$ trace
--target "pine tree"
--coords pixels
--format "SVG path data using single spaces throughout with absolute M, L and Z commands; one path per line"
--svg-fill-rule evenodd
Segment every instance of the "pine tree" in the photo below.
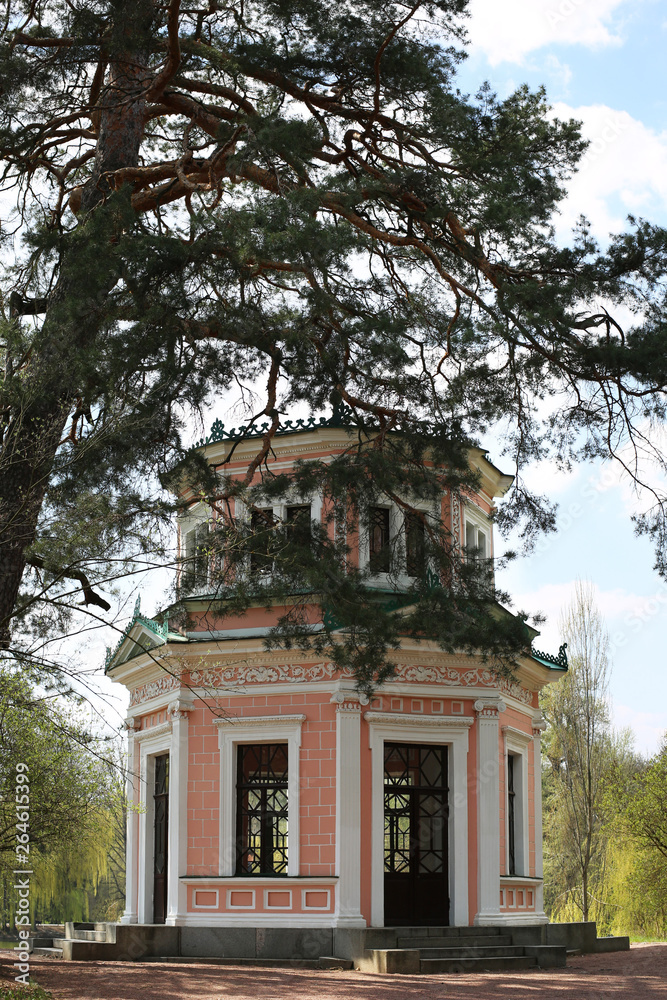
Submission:
M 568 249 L 556 246 L 550 222 L 585 146 L 577 123 L 550 116 L 545 94 L 522 87 L 502 101 L 485 85 L 471 98 L 456 89 L 468 0 L 418 0 L 412 5 L 374 0 L 259 0 L 243 4 L 142 0 L 7 0 L 0 54 L 0 135 L 4 188 L 16 211 L 3 227 L 6 255 L 16 256 L 4 279 L 0 413 L 0 636 L 4 649 L 20 657 L 24 632 L 61 630 L 74 596 L 96 614 L 108 609 L 104 583 L 149 549 L 162 559 L 159 531 L 174 507 L 163 486 L 184 476 L 214 502 L 225 504 L 224 468 L 215 477 L 190 447 L 187 419 L 219 394 L 240 388 L 248 403 L 241 435 L 265 424 L 246 484 L 268 454 L 283 413 L 303 402 L 314 412 L 345 404 L 362 442 L 335 471 L 313 467 L 301 477 L 336 496 L 347 488 L 409 498 L 476 488 L 468 463 L 469 446 L 500 425 L 518 475 L 500 527 L 523 521 L 527 537 L 555 525 L 549 501 L 527 493 L 519 473 L 528 461 L 549 454 L 559 461 L 615 453 L 623 439 L 664 416 L 665 361 L 662 298 L 666 243 L 664 232 L 640 221 L 602 255 L 583 222 Z M 420 587 L 412 631 L 436 620 L 442 641 L 486 648 L 500 666 L 527 640 L 519 622 L 488 612 L 494 595 L 487 575 L 457 574 L 452 539 L 429 532 L 438 586 Z M 374 672 L 396 638 L 396 626 L 374 609 L 360 625 Z M 337 580 L 328 597 L 343 619 L 362 593 L 353 581 Z M 638 326 L 626 332 L 598 302 L 637 304 Z M 661 498 L 640 526 L 664 541 Z M 307 578 L 310 546 L 300 546 L 298 560 Z

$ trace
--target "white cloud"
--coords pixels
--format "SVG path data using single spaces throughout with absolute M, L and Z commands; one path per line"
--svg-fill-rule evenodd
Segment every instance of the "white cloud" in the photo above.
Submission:
M 550 44 L 579 44 L 593 49 L 618 44 L 621 40 L 610 24 L 614 12 L 625 0 L 502 0 L 471 0 L 469 30 L 472 47 L 480 49 L 493 66 L 505 61 L 522 63 L 528 53 Z
M 561 214 L 557 226 L 560 238 L 569 241 L 569 233 L 581 213 L 592 222 L 594 234 L 604 242 L 611 232 L 618 232 L 626 228 L 626 214 L 644 215 L 656 221 L 667 216 L 667 132 L 657 133 L 624 111 L 598 104 L 574 107 L 558 102 L 554 107 L 554 114 L 561 119 L 575 118 L 582 121 L 582 135 L 591 142 L 579 169 L 569 183 L 567 199 L 561 204 Z

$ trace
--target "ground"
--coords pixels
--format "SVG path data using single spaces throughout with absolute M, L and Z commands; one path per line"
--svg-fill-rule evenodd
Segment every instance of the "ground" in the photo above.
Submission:
M 539 970 L 533 972 L 464 975 L 412 976 L 378 976 L 355 972 L 295 970 L 206 965 L 178 965 L 167 963 L 132 964 L 116 963 L 69 963 L 48 959 L 31 962 L 32 974 L 39 984 L 53 993 L 54 1000 L 143 1000 L 153 997 L 162 1000 L 305 1000 L 442 1000 L 512 1000 L 519 997 L 528 1000 L 597 1000 L 601 997 L 613 997 L 619 1000 L 667 1000 L 667 944 L 638 944 L 628 952 L 581 956 L 569 960 L 567 969 Z M 0 987 L 0 1000 L 12 997 Z

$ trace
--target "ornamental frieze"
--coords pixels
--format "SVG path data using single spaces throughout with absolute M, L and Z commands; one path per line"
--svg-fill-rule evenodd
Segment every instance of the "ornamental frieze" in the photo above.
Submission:
M 153 699 L 180 687 L 180 682 L 179 678 L 169 675 L 131 690 L 129 706 L 133 706 Z
M 190 674 L 192 684 L 207 689 L 215 689 L 233 685 L 284 683 L 295 684 L 331 680 L 335 677 L 353 677 L 352 671 L 347 670 L 341 671 L 333 663 L 321 663 L 306 666 L 293 664 L 275 665 L 264 665 L 240 664 L 227 667 L 213 667 L 193 670 Z M 532 705 L 534 694 L 516 682 L 497 678 L 492 671 L 483 668 L 460 670 L 445 666 L 419 666 L 402 664 L 397 667 L 395 679 L 406 683 L 437 684 L 454 687 L 480 687 L 495 688 L 527 705 Z

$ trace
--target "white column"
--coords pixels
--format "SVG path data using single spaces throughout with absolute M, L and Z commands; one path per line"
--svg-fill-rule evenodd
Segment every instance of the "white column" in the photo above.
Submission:
M 546 727 L 546 723 L 543 718 L 533 720 L 534 783 L 535 837 L 535 877 L 543 879 L 543 833 L 542 800 L 541 759 L 541 733 Z M 535 910 L 536 916 L 545 917 L 544 910 L 544 900 L 543 883 L 540 882 L 535 891 Z
M 169 794 L 167 880 L 167 909 L 166 924 L 175 925 L 184 923 L 187 906 L 187 888 L 180 880 L 180 876 L 187 875 L 187 791 L 188 769 L 188 712 L 192 710 L 192 706 L 180 701 L 171 702 L 168 709 L 173 725 L 170 751 L 169 774 Z
M 478 749 L 477 772 L 478 859 L 478 911 L 473 922 L 477 925 L 492 924 L 499 922 L 500 910 L 500 830 L 499 739 L 498 716 L 506 707 L 500 697 L 476 700 L 474 707 L 477 714 Z
M 369 699 L 355 691 L 339 689 L 333 695 L 331 701 L 337 704 L 336 715 L 336 873 L 338 878 L 336 926 L 355 927 L 365 927 L 366 923 L 360 911 L 361 889 L 361 780 L 360 775 L 361 703 L 367 703 Z
M 139 756 L 136 752 L 134 725 L 136 721 L 131 717 L 124 723 L 127 731 L 126 784 L 125 792 L 127 813 L 126 818 L 126 906 L 120 922 L 126 924 L 137 923 L 138 919 L 138 818 L 137 807 L 139 800 Z

